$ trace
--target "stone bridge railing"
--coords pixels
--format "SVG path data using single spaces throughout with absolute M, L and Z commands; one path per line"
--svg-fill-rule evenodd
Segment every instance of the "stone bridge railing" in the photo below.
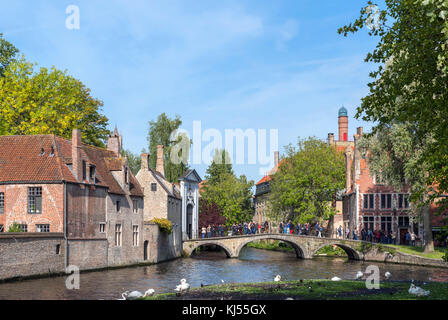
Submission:
M 255 235 L 247 235 L 198 239 L 187 240 L 183 242 L 183 251 L 186 256 L 190 256 L 195 249 L 204 245 L 215 245 L 220 247 L 225 251 L 227 256 L 231 258 L 237 258 L 239 255 L 242 248 L 250 242 L 267 239 L 270 240 L 279 240 L 290 244 L 294 249 L 298 258 L 311 259 L 320 248 L 330 245 L 336 245 L 345 251 L 350 259 L 363 260 L 364 254 L 362 253 L 364 241 L 351 240 L 343 239 L 325 238 L 309 236 L 302 236 L 290 234 L 257 234 Z

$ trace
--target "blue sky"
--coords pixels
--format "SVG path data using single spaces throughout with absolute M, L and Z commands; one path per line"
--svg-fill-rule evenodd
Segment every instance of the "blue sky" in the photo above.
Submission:
M 182 127 L 191 133 L 194 120 L 202 120 L 202 131 L 211 128 L 220 130 L 224 136 L 224 129 L 278 129 L 280 152 L 287 143 L 295 143 L 298 137 L 315 136 L 325 140 L 329 132 L 337 133 L 337 111 L 343 104 L 349 111 L 349 137 L 355 133 L 358 126 L 363 126 L 369 132 L 371 124 L 355 120 L 353 116 L 361 98 L 367 94 L 368 73 L 375 67 L 363 61 L 367 53 L 375 47 L 377 40 L 368 36 L 367 29 L 346 38 L 337 34 L 337 29 L 358 17 L 360 8 L 367 3 L 361 0 L 229 1 L 188 1 L 98 0 L 8 1 L 0 0 L 0 32 L 30 60 L 42 66 L 64 69 L 87 85 L 95 96 L 104 102 L 103 113 L 110 119 L 111 131 L 116 123 L 123 135 L 124 147 L 136 153 L 147 146 L 148 123 L 164 111 L 171 117 L 178 113 L 183 121 Z M 70 30 L 65 27 L 67 5 L 77 5 L 80 10 L 80 30 Z M 233 165 L 236 174 L 244 174 L 256 181 L 260 179 L 259 165 Z M 207 164 L 193 166 L 203 178 Z

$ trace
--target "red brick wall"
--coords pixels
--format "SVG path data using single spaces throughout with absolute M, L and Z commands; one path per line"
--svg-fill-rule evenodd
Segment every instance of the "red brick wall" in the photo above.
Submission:
M 15 184 L 13 185 L 0 185 L 0 192 L 4 192 L 5 196 L 5 205 L 4 214 L 0 214 L 0 224 L 4 224 L 5 232 L 15 222 L 28 225 L 28 232 L 35 232 L 35 224 L 50 224 L 50 232 L 63 232 L 63 184 Z M 28 204 L 28 187 L 42 187 L 42 214 L 30 214 L 27 212 Z

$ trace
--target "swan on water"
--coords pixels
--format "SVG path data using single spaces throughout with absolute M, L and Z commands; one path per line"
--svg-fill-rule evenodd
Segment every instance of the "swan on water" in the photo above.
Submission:
M 117 300 L 126 300 L 126 297 L 129 293 L 129 291 L 126 291 L 122 293 L 122 298 L 120 299 Z
M 334 276 L 336 277 L 334 277 L 330 280 L 335 281 L 340 281 L 341 279 L 341 278 Z
M 358 271 L 356 275 L 356 279 L 358 280 L 362 278 L 363 277 L 363 273 L 360 271 Z
M 391 274 L 391 273 L 387 271 L 385 274 L 386 279 L 390 279 L 392 275 Z
M 276 277 L 274 279 L 275 282 L 281 281 L 281 276 L 280 275 L 276 275 Z
M 425 290 L 420 287 L 415 286 L 413 283 L 412 283 L 408 291 L 411 294 L 419 296 L 427 296 L 431 293 L 430 292 L 429 290 Z
M 146 297 L 154 295 L 155 291 L 155 290 L 151 288 L 152 289 L 149 289 L 145 292 L 144 297 Z
M 181 279 L 180 282 L 180 284 L 176 286 L 175 291 L 180 292 L 189 290 L 190 286 L 186 281 L 186 279 Z

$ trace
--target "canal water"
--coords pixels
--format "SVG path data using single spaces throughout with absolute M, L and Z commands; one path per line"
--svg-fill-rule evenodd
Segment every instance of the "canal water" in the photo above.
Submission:
M 336 276 L 345 279 L 354 279 L 358 270 L 365 271 L 368 265 L 374 264 L 379 267 L 382 280 L 386 271 L 392 273 L 392 280 L 415 281 L 431 281 L 448 282 L 448 269 L 371 262 L 351 261 L 345 258 L 316 257 L 311 260 L 296 259 L 295 253 L 277 252 L 245 247 L 241 252 L 239 259 L 227 259 L 223 252 L 204 252 L 195 258 L 178 259 L 154 265 L 85 273 L 80 274 L 80 290 L 68 290 L 65 285 L 66 277 L 59 277 L 29 280 L 0 284 L 0 299 L 73 299 L 96 300 L 102 299 L 113 300 L 121 298 L 121 293 L 127 290 L 136 290 L 143 292 L 150 288 L 154 289 L 156 293 L 173 292 L 180 279 L 185 278 L 192 288 L 203 285 L 220 284 L 222 279 L 227 283 L 255 282 L 272 281 L 277 274 L 281 275 L 283 280 L 314 279 L 330 278 Z

